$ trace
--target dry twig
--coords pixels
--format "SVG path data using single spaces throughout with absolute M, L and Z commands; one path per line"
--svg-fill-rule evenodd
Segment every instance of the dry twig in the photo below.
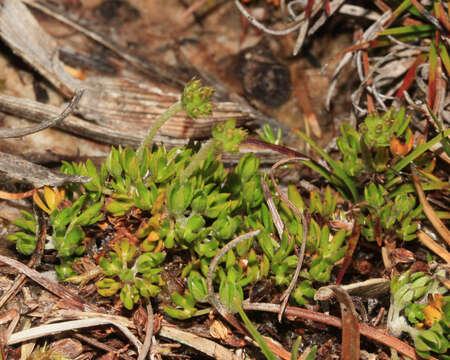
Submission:
M 217 265 L 223 256 L 231 249 L 243 241 L 251 238 L 259 234 L 261 230 L 255 230 L 237 237 L 225 245 L 215 256 L 212 260 L 209 267 L 207 278 L 207 287 L 209 300 L 210 302 L 218 312 L 222 316 L 231 324 L 243 334 L 247 336 L 247 331 L 243 328 L 234 316 L 228 312 L 217 297 L 214 291 L 213 284 L 213 277 L 214 271 Z
M 163 324 L 159 331 L 159 335 L 161 336 L 178 342 L 194 348 L 202 352 L 215 359 L 222 360 L 239 360 L 239 357 L 235 355 L 228 349 L 212 341 L 193 334 L 172 325 Z
M 289 285 L 281 297 L 282 301 L 281 309 L 278 316 L 278 319 L 280 322 L 282 317 L 291 293 L 293 289 L 297 282 L 298 277 L 303 263 L 305 253 L 306 245 L 309 229 L 309 225 L 304 215 L 281 191 L 276 183 L 273 173 L 275 169 L 284 164 L 295 161 L 302 160 L 308 160 L 308 158 L 298 157 L 280 160 L 273 165 L 270 171 L 270 176 L 275 189 L 277 193 L 280 197 L 282 201 L 286 203 L 291 210 L 301 219 L 302 223 L 303 234 L 302 243 L 300 251 L 300 254 L 298 254 L 298 259 L 296 269 Z
M 144 360 L 147 356 L 150 350 L 152 342 L 153 330 L 153 311 L 152 306 L 150 301 L 149 299 L 147 306 L 146 305 L 147 311 L 147 323 L 145 337 L 140 353 L 139 352 L 138 360 Z
M 75 108 L 78 104 L 85 90 L 79 90 L 72 99 L 68 105 L 63 112 L 54 118 L 45 120 L 37 125 L 29 127 L 9 129 L 0 129 L 0 138 L 14 138 L 21 137 L 32 134 L 36 133 L 45 129 L 53 126 L 65 119 L 71 114 L 72 114 Z
M 60 297 L 69 301 L 75 307 L 88 311 L 96 311 L 101 312 L 103 310 L 94 305 L 86 303 L 84 299 L 80 296 L 70 291 L 63 286 L 49 279 L 35 270 L 23 264 L 18 261 L 2 255 L 0 255 L 0 262 L 9 265 L 33 280 L 42 286 L 47 290 Z
M 90 181 L 92 178 L 77 175 L 59 174 L 55 173 L 44 167 L 30 162 L 16 156 L 0 152 L 0 168 L 5 176 L 17 182 L 26 182 L 31 184 L 36 188 L 40 188 L 44 186 L 59 186 L 68 183 L 82 183 Z M 14 198 L 17 194 L 3 193 L 6 199 Z
M 427 234 L 423 231 L 422 230 L 418 231 L 417 236 L 420 242 L 437 255 L 447 262 L 447 264 L 450 264 L 450 253 L 444 248 L 436 242 Z

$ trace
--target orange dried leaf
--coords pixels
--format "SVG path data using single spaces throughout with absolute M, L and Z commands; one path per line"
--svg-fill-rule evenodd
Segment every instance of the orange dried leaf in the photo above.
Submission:
M 51 214 L 51 210 L 47 207 L 42 200 L 39 195 L 38 192 L 35 192 L 33 195 L 33 199 L 36 205 L 48 214 Z
M 443 314 L 442 307 L 444 303 L 444 297 L 440 294 L 434 294 L 429 297 L 429 301 L 428 305 L 421 311 L 425 314 L 425 318 L 424 322 L 427 327 L 431 327 L 435 321 L 439 321 L 443 318 Z
M 147 237 L 147 239 L 145 240 L 152 242 L 158 241 L 160 238 L 157 232 L 153 231 L 151 231 Z
M 401 141 L 396 137 L 393 138 L 390 143 L 390 149 L 391 153 L 395 156 L 404 156 L 410 152 L 413 146 L 414 136 L 412 136 L 414 135 L 410 136 L 409 141 L 404 143 Z
M 231 330 L 227 327 L 220 321 L 218 320 L 214 320 L 209 329 L 211 336 L 217 339 L 223 340 L 227 339 L 230 335 L 231 334 Z

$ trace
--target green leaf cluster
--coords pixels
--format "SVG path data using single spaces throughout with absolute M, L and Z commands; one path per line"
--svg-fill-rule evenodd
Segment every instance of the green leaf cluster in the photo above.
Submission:
M 96 284 L 99 294 L 103 296 L 111 296 L 120 291 L 120 298 L 126 308 L 131 310 L 138 301 L 140 296 L 148 299 L 155 296 L 161 291 L 161 287 L 165 284 L 160 274 L 162 270 L 160 266 L 163 262 L 166 255 L 162 252 L 142 252 L 128 239 L 122 239 L 120 243 L 115 244 L 114 251 L 109 252 L 108 257 L 100 257 L 99 264 L 106 277 L 98 281 Z
M 444 303 L 442 309 L 435 309 L 443 315 L 439 321 L 435 321 L 429 329 L 412 328 L 408 323 L 417 324 L 425 319 L 425 314 L 423 311 L 426 306 L 422 301 L 428 298 L 432 294 L 444 294 L 448 293 L 448 289 L 441 285 L 436 276 L 445 276 L 445 270 L 438 270 L 434 276 L 428 276 L 421 272 L 412 273 L 408 271 L 400 275 L 393 278 L 391 282 L 391 303 L 388 315 L 388 327 L 391 333 L 396 336 L 400 336 L 402 332 L 408 332 L 414 340 L 415 347 L 416 351 L 421 358 L 428 358 L 432 356 L 441 359 L 449 359 L 448 350 L 450 347 L 450 333 L 449 329 L 450 325 L 450 296 L 444 296 Z
M 83 254 L 85 248 L 83 242 L 85 235 L 83 228 L 91 226 L 98 222 L 104 216 L 101 212 L 103 205 L 103 200 L 96 197 L 90 197 L 85 194 L 81 195 L 74 201 L 67 200 L 59 206 L 48 206 L 56 196 L 57 192 L 45 187 L 44 194 L 45 205 L 40 198 L 37 203 L 49 211 L 49 216 L 48 220 L 50 228 L 47 232 L 47 236 L 45 246 L 46 249 L 55 249 L 59 258 L 63 262 L 75 257 Z M 33 253 L 36 247 L 36 237 L 37 225 L 36 221 L 32 215 L 26 211 L 22 211 L 23 219 L 16 220 L 14 224 L 24 230 L 10 235 L 7 238 L 12 241 L 16 242 L 16 247 L 19 252 L 25 255 L 29 255 Z M 92 164 L 89 160 L 83 168 L 91 167 Z
M 413 150 L 413 134 L 409 127 L 410 117 L 405 115 L 405 111 L 402 107 L 397 112 L 392 109 L 382 115 L 370 113 L 359 126 L 359 132 L 346 123 L 341 126 L 341 135 L 336 141 L 340 156 L 337 160 L 328 155 L 311 139 L 301 132 L 297 131 L 300 136 L 311 145 L 313 149 L 319 153 L 328 164 L 329 169 L 309 160 L 301 162 L 327 179 L 332 186 L 346 199 L 352 199 L 354 203 L 358 203 L 359 211 L 356 216 L 357 221 L 362 228 L 361 235 L 369 241 L 376 241 L 381 245 L 382 239 L 387 237 L 394 240 L 410 241 L 415 239 L 418 228 L 418 220 L 424 217 L 422 206 L 417 204 L 416 197 L 411 194 L 415 189 L 411 179 L 402 175 L 400 171 L 413 162 L 424 170 L 423 174 L 427 180 L 421 183 L 424 190 L 445 190 L 448 186 L 448 182 L 440 180 L 432 174 L 434 167 L 433 156 L 427 152 L 431 145 L 442 140 L 442 134 L 425 143 L 420 144 Z M 320 197 L 316 192 L 310 202 L 311 211 L 323 212 L 326 218 L 333 211 L 335 205 L 326 192 L 324 200 L 320 201 Z
M 427 275 L 422 272 L 415 272 L 407 271 L 398 276 L 394 276 L 391 281 L 390 288 L 391 297 L 390 302 L 390 306 L 388 314 L 388 330 L 395 336 L 400 336 L 403 332 L 407 332 L 416 340 L 418 335 L 424 332 L 412 327 L 407 323 L 416 324 L 425 318 L 424 314 L 422 311 L 425 307 L 422 301 L 432 294 L 440 294 L 445 295 L 448 291 L 445 287 L 441 285 L 437 277 L 445 275 L 445 270 L 438 270 L 433 276 Z M 445 311 L 448 311 L 448 305 L 444 305 Z M 446 302 L 448 302 L 448 297 L 446 297 Z
M 410 117 L 405 117 L 405 109 L 402 108 L 395 113 L 393 109 L 390 110 L 381 116 L 377 114 L 369 114 L 359 126 L 359 130 L 362 135 L 362 138 L 365 144 L 370 147 L 388 147 L 393 139 L 396 137 L 402 136 L 407 129 L 410 121 Z
M 448 360 L 450 359 L 449 353 L 450 347 L 450 297 L 445 297 L 445 303 L 442 308 L 444 317 L 439 322 L 435 322 L 432 327 L 426 330 L 420 331 L 418 335 L 414 339 L 415 348 L 418 355 L 425 359 L 429 358 L 432 356 L 439 359 Z

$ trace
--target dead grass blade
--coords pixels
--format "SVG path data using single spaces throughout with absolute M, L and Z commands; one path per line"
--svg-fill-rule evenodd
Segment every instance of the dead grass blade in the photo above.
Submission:
M 193 334 L 187 331 L 181 329 L 172 325 L 166 324 L 161 326 L 158 334 L 163 337 L 170 339 L 188 346 L 194 348 L 203 353 L 215 359 L 220 360 L 239 360 L 240 358 L 232 353 L 231 351 L 215 342 Z
M 413 182 L 417 192 L 419 200 L 423 207 L 425 214 L 441 237 L 445 240 L 448 245 L 450 245 L 450 232 L 436 214 L 434 210 L 428 201 L 421 185 L 418 175 L 417 171 L 414 164 L 411 164 L 412 176 Z
M 59 333 L 66 331 L 103 325 L 113 325 L 122 331 L 122 332 L 138 350 L 140 353 L 142 345 L 138 339 L 134 336 L 128 328 L 119 323 L 103 318 L 90 318 L 88 319 L 68 321 L 60 323 L 48 324 L 39 326 L 13 333 L 8 340 L 8 345 L 12 345 L 38 338 Z
M 112 321 L 128 328 L 136 329 L 136 326 L 132 320 L 123 316 L 103 313 L 97 312 L 83 311 L 69 310 L 63 309 L 59 309 L 51 312 L 53 322 L 57 321 L 66 320 L 79 320 L 93 318 L 101 318 Z
M 285 226 L 277 209 L 270 191 L 268 186 L 265 180 L 261 176 L 260 180 L 265 200 L 271 214 L 272 218 L 273 221 L 278 233 L 279 239 L 281 240 L 284 230 Z
M 450 253 L 444 248 L 437 243 L 427 234 L 423 231 L 422 230 L 418 231 L 417 236 L 420 242 L 437 255 L 447 262 L 447 264 L 450 264 Z
M 288 287 L 282 295 L 281 300 L 282 300 L 281 309 L 278 316 L 278 321 L 281 322 L 282 317 L 291 293 L 293 289 L 297 282 L 303 262 L 304 258 L 309 228 L 309 224 L 305 216 L 281 191 L 276 183 L 273 173 L 275 169 L 284 164 L 295 161 L 303 160 L 306 158 L 300 157 L 294 157 L 292 158 L 284 159 L 279 161 L 273 165 L 269 173 L 271 179 L 274 187 L 281 200 L 286 203 L 286 205 L 302 220 L 303 234 L 302 243 L 300 251 L 298 255 L 298 260 L 294 274 Z
M 360 356 L 360 339 L 359 322 L 355 308 L 351 298 L 347 292 L 338 286 L 331 286 L 330 288 L 334 293 L 339 302 L 341 310 L 342 326 L 342 342 L 341 359 L 346 360 L 358 360 Z
M 212 278 L 213 278 L 214 271 L 217 265 L 223 256 L 230 250 L 241 242 L 257 235 L 260 233 L 260 230 L 255 230 L 237 237 L 228 243 L 219 251 L 217 253 L 211 262 L 209 268 L 207 278 L 207 287 L 209 300 L 218 313 L 222 316 L 232 325 L 244 335 L 248 335 L 248 333 L 237 320 L 233 315 L 228 312 L 217 297 L 214 291 Z

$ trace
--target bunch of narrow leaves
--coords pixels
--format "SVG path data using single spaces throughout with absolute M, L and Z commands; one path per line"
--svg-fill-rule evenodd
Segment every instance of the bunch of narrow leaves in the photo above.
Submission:
M 412 194 L 415 190 L 412 182 L 409 176 L 405 176 L 402 172 L 409 164 L 414 163 L 419 169 L 420 174 L 428 181 L 422 185 L 424 190 L 437 190 L 444 189 L 448 186 L 448 182 L 441 180 L 432 174 L 435 167 L 436 161 L 431 154 L 427 152 L 430 147 L 443 139 L 442 133 L 426 143 L 421 142 L 413 149 L 414 137 L 409 127 L 410 117 L 405 116 L 405 110 L 401 109 L 396 112 L 391 110 L 382 115 L 372 114 L 366 117 L 359 127 L 359 132 L 349 125 L 344 123 L 341 128 L 341 135 L 337 140 L 337 145 L 341 156 L 340 160 L 336 160 L 322 150 L 315 142 L 298 130 L 299 135 L 307 141 L 324 159 L 329 164 L 330 170 L 311 161 L 303 161 L 303 163 L 324 176 L 341 194 L 344 198 L 352 200 L 359 208 L 357 218 L 358 223 L 362 226 L 361 234 L 369 241 L 376 241 L 381 245 L 381 239 L 409 241 L 415 239 L 419 219 L 424 217 L 422 206 L 417 204 L 416 197 Z

